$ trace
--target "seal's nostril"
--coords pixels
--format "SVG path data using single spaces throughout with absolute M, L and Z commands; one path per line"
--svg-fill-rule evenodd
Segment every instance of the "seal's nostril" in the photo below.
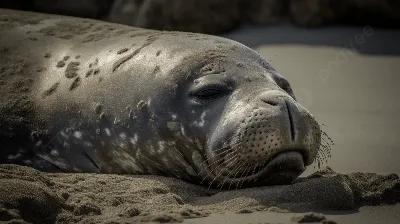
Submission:
M 293 114 L 291 113 L 293 113 L 291 109 L 290 108 L 292 107 L 290 107 L 288 102 L 286 101 L 285 101 L 287 109 L 289 121 L 291 136 L 292 141 L 294 142 L 295 140 L 295 134 L 296 136 L 294 125 Z

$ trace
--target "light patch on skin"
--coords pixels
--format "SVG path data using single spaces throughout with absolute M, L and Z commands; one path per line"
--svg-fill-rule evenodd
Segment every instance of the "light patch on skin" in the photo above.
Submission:
M 157 153 L 154 147 L 152 146 L 154 145 L 149 145 L 148 149 L 149 147 L 149 154 L 152 155 L 156 155 Z
M 139 134 L 135 133 L 133 138 L 130 138 L 130 141 L 133 146 L 135 146 L 137 143 L 138 139 L 138 135 Z
M 179 128 L 179 126 L 177 122 L 167 122 L 167 126 L 170 130 L 174 132 L 175 130 L 176 132 Z
M 34 145 L 37 147 L 38 147 L 42 144 L 42 140 L 40 140 Z
M 49 157 L 48 155 L 42 154 L 37 154 L 38 157 L 48 162 L 49 162 L 63 170 L 71 170 L 71 169 L 75 172 L 82 172 L 82 170 L 76 167 L 69 165 L 67 161 L 64 159 L 60 157 Z
M 131 171 L 132 173 L 143 172 L 143 170 L 136 164 L 136 160 L 129 154 L 125 152 L 119 150 L 119 151 L 114 150 L 113 152 L 112 150 L 113 157 L 115 162 L 119 165 L 125 170 L 127 171 Z
M 204 147 L 203 146 L 198 138 L 195 138 L 195 142 L 198 148 L 202 151 L 204 151 Z
M 125 142 L 122 142 L 118 143 L 118 146 L 123 149 L 129 149 L 129 147 L 127 143 Z
M 192 125 L 200 127 L 204 126 L 205 120 L 206 119 L 204 119 L 207 113 L 207 111 L 203 111 L 202 115 L 201 113 L 200 121 L 196 121 L 192 123 L 194 124 Z
M 22 155 L 19 153 L 14 155 L 10 155 L 6 158 L 9 160 L 14 160 L 20 157 Z
M 68 139 L 68 136 L 65 131 L 62 131 L 60 132 L 62 137 L 66 139 Z
M 63 147 L 69 150 L 70 148 L 71 150 L 71 146 L 68 142 L 64 142 L 63 145 Z
M 73 136 L 79 139 L 83 138 L 82 137 L 82 132 L 78 131 L 75 131 L 73 135 L 75 135 Z
M 151 116 L 150 120 L 154 121 L 154 118 L 159 116 L 156 116 L 154 112 L 151 114 Z
M 181 127 L 181 132 L 183 136 L 186 136 L 185 130 L 183 125 L 181 123 L 180 129 Z
M 59 152 L 57 150 L 53 149 L 50 151 L 50 155 L 55 156 L 55 157 L 59 156 Z
M 185 170 L 189 175 L 193 176 L 197 176 L 196 172 L 194 170 L 191 166 L 185 166 Z
M 126 140 L 127 136 L 126 133 L 120 133 L 119 137 L 123 140 Z
M 230 121 L 235 120 L 239 121 L 243 118 L 246 113 L 246 111 L 252 111 L 251 106 L 247 103 L 240 100 L 235 105 L 231 110 L 231 111 L 228 116 L 225 117 L 229 119 L 224 119 L 222 125 L 223 126 L 227 126 Z
M 31 165 L 34 163 L 30 160 L 23 160 L 23 163 Z
M 191 165 L 186 162 L 183 155 L 177 150 L 178 153 L 174 154 L 175 155 L 170 155 L 172 160 L 180 167 L 186 171 L 186 173 L 192 176 L 196 176 L 197 175 L 193 168 L 192 169 Z
M 158 147 L 157 153 L 161 153 L 165 150 L 166 142 L 164 141 L 159 141 L 158 143 L 159 145 L 159 149 Z
M 190 143 L 194 143 L 193 139 L 189 137 L 187 138 Z
M 175 120 L 176 120 L 177 116 L 177 114 L 171 114 L 172 119 Z
M 109 128 L 105 128 L 104 130 L 108 136 L 111 136 L 111 130 L 110 132 Z
M 170 160 L 166 157 L 162 157 L 162 159 L 160 160 L 162 160 L 164 164 L 169 164 Z
M 130 142 L 126 141 L 127 136 L 125 132 L 124 134 L 123 132 L 119 134 L 119 138 L 114 140 L 116 141 L 113 144 L 117 145 L 119 148 L 127 150 L 128 148 L 129 150 L 129 143 Z
M 212 176 L 213 174 L 209 168 L 208 164 L 204 162 L 204 158 L 199 152 L 195 150 L 192 154 L 192 160 L 198 170 L 204 170 L 203 174 L 204 172 L 208 178 L 210 174 Z
M 91 142 L 85 141 L 84 144 L 89 147 L 93 147 L 93 144 Z
M 141 149 L 139 148 L 138 147 L 135 154 L 136 158 L 140 158 L 141 154 Z
M 119 118 L 115 118 L 113 123 L 115 124 L 119 124 L 120 123 L 120 119 Z

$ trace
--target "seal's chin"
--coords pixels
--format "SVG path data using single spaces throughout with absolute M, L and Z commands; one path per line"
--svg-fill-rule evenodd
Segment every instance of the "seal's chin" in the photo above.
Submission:
M 282 152 L 278 153 L 271 158 L 269 160 L 263 167 L 257 167 L 256 172 L 252 172 L 251 175 L 246 175 L 232 178 L 232 176 L 227 177 L 225 176 L 227 182 L 230 182 L 235 187 L 259 186 L 262 185 L 276 185 L 289 184 L 299 176 L 305 169 L 305 162 L 307 159 L 306 155 L 304 154 L 302 150 L 282 150 Z
M 302 153 L 298 151 L 287 151 L 285 152 L 279 153 L 267 164 L 265 168 L 258 173 L 259 178 L 267 178 L 263 180 L 258 181 L 269 184 L 286 184 L 291 182 L 299 176 L 305 169 L 304 163 L 304 158 Z

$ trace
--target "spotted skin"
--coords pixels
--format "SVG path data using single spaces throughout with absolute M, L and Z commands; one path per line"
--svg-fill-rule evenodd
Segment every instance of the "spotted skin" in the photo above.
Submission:
M 236 42 L 215 36 L 191 33 L 148 30 L 85 19 L 0 9 L 0 86 L 0 123 L 0 163 L 11 163 L 30 166 L 49 172 L 80 172 L 134 174 L 151 174 L 175 177 L 196 183 L 222 187 L 288 183 L 298 176 L 316 157 L 320 144 L 320 127 L 311 114 L 296 101 L 289 84 L 269 63 L 253 50 Z

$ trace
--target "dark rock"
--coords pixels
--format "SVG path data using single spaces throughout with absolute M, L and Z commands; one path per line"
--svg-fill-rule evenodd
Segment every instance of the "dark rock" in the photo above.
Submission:
M 197 1 L 199 0 L 177 0 L 173 1 L 165 0 L 155 0 L 135 1 L 134 3 L 131 1 L 117 0 L 114 4 L 112 11 L 109 18 L 113 22 L 122 23 L 147 28 L 163 30 L 174 30 L 205 33 L 217 33 L 227 31 L 235 27 L 240 21 L 240 11 L 239 4 L 241 0 Z
M 134 0 L 136 1 L 130 0 L 115 0 L 112 6 L 107 19 L 108 21 L 118 23 L 129 25 L 135 25 L 136 23 L 140 8 L 142 4 L 143 0 Z
M 325 216 L 321 214 L 310 212 L 312 213 L 306 213 L 298 216 L 292 217 L 292 222 L 303 223 L 318 223 L 323 221 L 326 220 Z
M 242 1 L 243 7 L 240 7 L 244 10 L 243 20 L 247 21 L 251 23 L 262 25 L 273 24 L 280 22 L 286 18 L 289 10 L 289 0 L 254 0 L 250 1 Z
M 83 1 L 79 0 L 72 0 L 68 1 L 58 0 L 33 0 L 32 5 L 33 11 L 42 12 L 46 13 L 67 15 L 80 17 L 93 18 L 101 18 L 103 15 L 108 13 L 108 8 L 112 1 L 108 0 L 87 0 Z
M 305 26 L 311 26 L 309 27 L 336 24 L 347 24 L 364 25 L 384 27 L 399 27 L 400 15 L 398 12 L 400 8 L 400 1 L 384 0 L 290 0 L 290 12 L 293 22 L 298 25 Z
M 250 1 L 242 0 L 150 0 L 89 0 L 85 1 L 77 0 L 66 1 L 56 0 L 33 0 L 25 1 L 21 0 L 11 1 L 0 1 L 0 8 L 7 8 L 73 16 L 100 19 L 118 23 L 152 29 L 184 31 L 217 34 L 236 28 L 240 23 L 250 23 L 262 25 L 275 24 L 290 18 L 297 25 L 309 27 L 314 27 L 337 24 L 370 26 L 375 27 L 400 27 L 400 1 L 388 0 L 254 0 Z M 59 38 L 69 39 L 74 36 L 64 35 Z

